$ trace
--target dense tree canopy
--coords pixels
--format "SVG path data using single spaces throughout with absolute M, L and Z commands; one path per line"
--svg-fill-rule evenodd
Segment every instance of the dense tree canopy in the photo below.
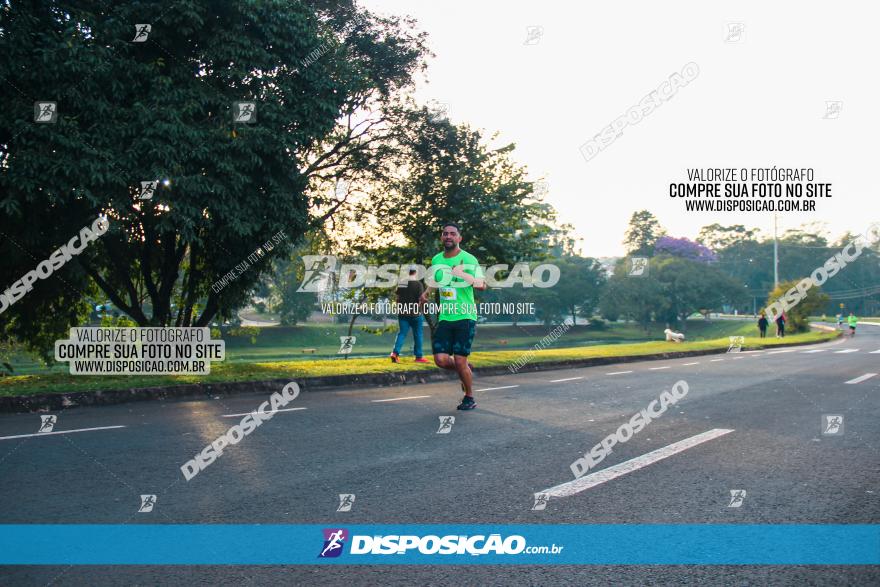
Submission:
M 352 2 L 142 2 L 116 5 L 86 2 L 3 3 L 0 37 L 3 108 L 0 112 L 0 274 L 20 277 L 101 214 L 109 218 L 110 230 L 56 273 L 54 284 L 41 283 L 0 316 L 0 326 L 23 340 L 48 339 L 78 322 L 96 288 L 140 325 L 203 325 L 241 305 L 274 256 L 284 254 L 307 230 L 343 204 L 346 196 L 328 196 L 318 188 L 332 179 L 370 169 L 383 116 L 423 64 L 423 37 L 411 31 L 411 23 L 358 11 Z M 211 285 L 257 251 L 257 261 L 218 292 Z M 35 101 L 57 102 L 57 117 L 53 123 L 34 122 Z M 143 181 L 159 180 L 152 199 L 139 199 Z M 152 23 L 146 39 L 134 43 L 136 23 Z M 254 103 L 256 116 L 248 122 L 242 112 L 235 102 Z M 287 237 L 271 248 L 260 246 L 282 230 Z

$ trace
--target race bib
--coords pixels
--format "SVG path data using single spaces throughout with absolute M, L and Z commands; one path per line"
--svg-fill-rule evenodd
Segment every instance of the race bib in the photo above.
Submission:
M 439 289 L 441 301 L 446 302 L 454 302 L 457 298 L 457 289 L 452 287 L 442 287 Z

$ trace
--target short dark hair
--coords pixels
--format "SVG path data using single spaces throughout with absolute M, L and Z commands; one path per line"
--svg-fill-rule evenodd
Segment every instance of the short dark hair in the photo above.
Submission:
M 446 227 L 450 226 L 455 227 L 459 234 L 461 234 L 461 228 L 458 223 L 452 222 L 445 222 L 440 225 L 441 231 Z

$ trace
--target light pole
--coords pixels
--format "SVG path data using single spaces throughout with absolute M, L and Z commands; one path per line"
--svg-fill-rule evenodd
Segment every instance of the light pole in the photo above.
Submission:
M 774 252 L 774 289 L 777 287 L 779 282 L 778 277 L 778 250 L 777 227 L 777 215 L 778 214 L 774 213 L 774 225 L 773 229 L 774 245 L 773 254 Z

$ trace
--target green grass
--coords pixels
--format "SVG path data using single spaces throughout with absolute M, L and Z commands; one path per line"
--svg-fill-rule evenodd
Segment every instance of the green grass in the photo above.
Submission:
M 226 363 L 250 362 L 309 361 L 317 359 L 336 359 L 340 338 L 348 333 L 348 324 L 306 324 L 292 327 L 269 327 L 260 329 L 254 343 L 249 336 L 223 336 L 226 346 Z M 635 324 L 614 324 L 610 329 L 602 331 L 579 326 L 570 329 L 564 336 L 564 345 L 574 347 L 620 343 L 643 342 L 663 338 L 663 325 L 654 325 L 646 332 Z M 553 329 L 535 324 L 515 326 L 490 324 L 478 326 L 475 347 L 485 350 L 528 349 Z M 357 340 L 352 357 L 374 357 L 388 354 L 392 350 L 397 330 L 378 335 L 360 330 L 360 324 L 356 323 L 353 333 Z M 690 340 L 703 340 L 732 334 L 731 327 L 739 322 L 694 320 L 689 322 L 686 334 Z M 47 367 L 32 357 L 19 353 L 13 354 L 11 362 L 17 375 L 40 375 L 68 372 L 67 363 Z M 424 351 L 430 353 L 430 336 L 426 325 L 424 329 Z M 410 334 L 403 348 L 403 354 L 409 355 L 412 351 L 412 338 Z M 316 349 L 315 353 L 303 353 L 303 349 Z M 370 323 L 371 328 L 380 327 L 382 323 Z
M 394 365 L 386 358 L 353 358 L 347 359 L 304 359 L 281 361 L 230 361 L 213 364 L 210 375 L 191 376 L 72 376 L 63 371 L 0 378 L 0 396 L 12 396 L 83 391 L 93 391 L 176 385 L 190 383 L 209 383 L 254 381 L 287 378 L 293 379 L 329 375 L 365 374 L 437 369 L 433 365 L 415 364 L 410 359 Z M 784 339 L 753 337 L 755 327 L 749 322 L 718 322 L 703 325 L 689 324 L 687 342 L 679 344 L 662 341 L 639 342 L 635 343 L 615 341 L 615 337 L 607 337 L 613 344 L 573 346 L 569 335 L 583 335 L 580 328 L 571 330 L 556 341 L 556 346 L 535 352 L 531 362 L 563 361 L 602 357 L 639 356 L 674 351 L 726 349 L 729 343 L 728 336 L 744 335 L 746 348 L 770 347 L 785 343 L 826 341 L 835 338 L 839 333 L 812 332 L 789 336 Z M 483 332 L 491 329 L 480 326 L 479 343 L 474 348 L 485 349 L 472 353 L 471 360 L 477 367 L 509 365 L 521 357 L 525 349 L 496 349 L 483 342 Z M 547 330 L 543 328 L 526 336 L 533 346 Z M 631 332 L 625 327 L 613 334 Z

